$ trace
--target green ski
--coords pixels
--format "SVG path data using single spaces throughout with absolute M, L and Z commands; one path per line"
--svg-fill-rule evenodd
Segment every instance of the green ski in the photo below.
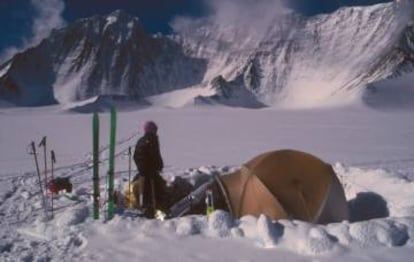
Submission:
M 93 213 L 94 219 L 99 219 L 100 194 L 99 181 L 99 117 L 96 111 L 93 115 L 92 133 L 93 137 Z
M 114 167 L 115 153 L 116 131 L 116 110 L 114 106 L 111 107 L 110 120 L 110 131 L 109 154 L 109 161 L 108 180 L 107 178 L 108 184 L 108 220 L 112 219 L 114 215 L 115 210 L 114 191 Z

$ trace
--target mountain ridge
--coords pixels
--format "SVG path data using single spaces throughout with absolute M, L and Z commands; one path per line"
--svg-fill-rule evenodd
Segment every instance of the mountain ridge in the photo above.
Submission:
M 99 95 L 122 96 L 141 100 L 147 97 L 189 87 L 203 87 L 214 90 L 216 94 L 197 101 L 208 100 L 212 103 L 221 103 L 233 106 L 247 106 L 251 104 L 258 106 L 308 107 L 349 102 L 359 98 L 369 83 L 403 74 L 414 69 L 414 33 L 412 13 L 402 15 L 403 9 L 394 2 L 365 7 L 345 7 L 333 13 L 306 18 L 289 11 L 260 24 L 260 28 L 242 28 L 237 25 L 222 25 L 212 17 L 181 22 L 176 35 L 168 36 L 147 34 L 137 18 L 129 16 L 126 12 L 118 10 L 106 16 L 95 16 L 78 20 L 64 28 L 53 31 L 50 37 L 44 40 L 37 46 L 17 55 L 0 67 L 0 98 L 20 106 L 32 106 L 57 103 L 65 104 L 83 100 Z

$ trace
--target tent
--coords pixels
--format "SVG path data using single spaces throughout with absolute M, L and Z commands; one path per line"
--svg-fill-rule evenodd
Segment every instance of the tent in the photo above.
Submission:
M 264 213 L 273 219 L 295 219 L 322 224 L 341 221 L 349 218 L 347 203 L 343 189 L 334 171 L 330 165 L 311 155 L 303 152 L 291 150 L 281 150 L 265 153 L 257 156 L 246 163 L 238 170 L 233 173 L 222 176 L 218 179 L 222 194 L 226 201 L 228 210 L 237 218 L 247 215 L 259 216 Z
M 258 216 L 264 214 L 275 220 L 280 219 L 294 219 L 323 224 L 342 221 L 349 219 L 348 208 L 343 188 L 334 171 L 330 165 L 307 153 L 293 150 L 281 150 L 265 153 L 257 156 L 246 163 L 235 172 L 225 175 L 214 174 L 211 179 L 191 192 L 191 185 L 186 187 L 183 179 L 175 181 L 176 186 L 170 186 L 164 192 L 163 201 L 157 201 L 161 206 L 165 206 L 169 217 L 176 217 L 188 214 L 200 214 L 205 212 L 206 208 L 204 200 L 207 192 L 211 191 L 214 196 L 214 205 L 216 209 L 223 209 L 228 211 L 236 218 L 248 215 Z M 129 207 L 139 207 L 137 201 L 142 193 L 142 183 L 138 180 L 132 184 L 132 195 L 130 189 L 125 194 Z

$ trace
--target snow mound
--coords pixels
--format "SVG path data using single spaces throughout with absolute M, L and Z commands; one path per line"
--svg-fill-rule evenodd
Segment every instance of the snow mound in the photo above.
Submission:
M 346 167 L 338 163 L 334 167 L 335 171 L 339 176 L 339 178 L 344 187 L 346 196 L 347 197 L 350 209 L 351 221 L 358 221 L 367 220 L 375 218 L 388 217 L 409 217 L 414 216 L 414 203 L 406 199 L 414 199 L 414 182 L 409 179 L 407 173 L 390 172 L 383 169 L 365 169 L 354 167 Z
M 176 227 L 176 233 L 182 236 L 188 236 L 200 234 L 207 229 L 207 221 L 205 217 L 191 216 L 189 217 L 184 217 L 178 220 L 178 223 Z
M 70 208 L 68 209 L 58 217 L 56 219 L 56 224 L 61 227 L 68 226 L 77 225 L 87 221 L 85 220 L 91 216 L 90 212 L 90 208 L 88 207 L 82 206 L 84 207 L 80 207 Z
M 334 247 L 338 245 L 336 238 L 328 234 L 324 228 L 316 226 L 306 223 L 296 221 L 290 224 L 286 224 L 285 227 L 286 235 L 284 235 L 282 240 L 284 243 L 285 248 L 299 253 L 305 255 L 319 255 L 331 252 Z
M 209 236 L 218 237 L 220 238 L 229 236 L 230 234 L 231 226 L 232 228 L 234 222 L 230 214 L 226 212 L 219 210 L 211 214 L 208 221 L 208 234 Z
M 397 223 L 393 221 L 385 220 L 374 220 L 374 221 L 351 224 L 349 228 L 349 233 L 352 238 L 352 245 L 356 245 L 362 248 L 378 247 L 385 246 L 391 247 L 394 246 L 401 246 L 407 243 L 408 237 L 407 227 L 405 224 Z
M 279 236 L 283 235 L 283 227 L 276 223 L 272 223 L 271 219 L 265 215 L 261 215 L 258 220 L 257 223 L 257 231 L 260 236 L 264 247 L 273 247 L 277 244 Z

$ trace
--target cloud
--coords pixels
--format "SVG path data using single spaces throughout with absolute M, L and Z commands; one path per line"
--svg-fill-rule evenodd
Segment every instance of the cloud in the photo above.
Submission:
M 397 42 L 401 40 L 401 33 L 406 30 L 407 26 L 410 25 L 414 25 L 414 0 L 401 0 L 395 2 L 396 4 L 396 8 L 394 9 L 396 20 L 394 24 L 394 28 L 391 30 L 389 38 L 395 40 L 392 42 Z
M 32 44 L 37 44 L 43 39 L 48 36 L 51 31 L 55 28 L 59 27 L 65 24 L 65 22 L 61 15 L 64 10 L 65 6 L 63 0 L 31 0 L 31 2 L 36 11 L 38 16 L 34 18 L 32 29 L 33 37 L 31 41 Z
M 245 28 L 249 30 L 252 29 L 268 28 L 274 20 L 279 16 L 282 15 L 285 9 L 280 0 L 209 0 L 215 13 L 215 22 L 219 24 L 224 24 L 237 25 Z
M 211 10 L 211 14 L 210 18 L 214 20 L 216 23 L 223 24 L 229 24 L 234 25 L 240 23 L 249 27 L 265 26 L 276 17 L 282 14 L 287 10 L 282 0 L 204 0 L 207 7 Z
M 9 59 L 15 54 L 22 50 L 23 49 L 16 47 L 12 46 L 3 50 L 0 54 L 0 65 L 7 61 Z
M 227 38 L 229 42 L 235 39 L 244 39 L 246 45 L 251 39 L 254 42 L 264 38 L 269 31 L 278 28 L 282 17 L 291 11 L 284 5 L 282 0 L 205 0 L 207 5 L 211 11 L 209 16 L 200 19 L 184 17 L 176 17 L 171 24 L 174 31 L 182 35 L 189 35 L 193 34 L 197 27 L 207 26 L 217 32 L 227 34 L 227 36 L 221 35 L 222 40 Z
M 35 15 L 33 19 L 31 31 L 31 37 L 23 39 L 23 46 L 12 46 L 5 49 L 0 55 L 0 63 L 8 60 L 15 54 L 35 45 L 39 44 L 43 39 L 47 37 L 54 28 L 61 27 L 66 23 L 62 17 L 62 13 L 65 7 L 64 0 L 31 0 L 31 5 L 35 11 Z
M 404 22 L 413 23 L 414 21 L 414 0 L 400 0 L 396 3 L 398 3 L 398 7 L 399 15 L 400 19 Z

